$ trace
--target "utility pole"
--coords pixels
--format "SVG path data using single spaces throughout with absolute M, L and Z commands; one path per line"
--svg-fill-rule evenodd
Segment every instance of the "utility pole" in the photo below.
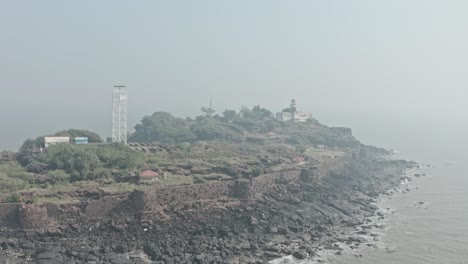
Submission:
M 212 99 L 210 95 L 210 99 L 209 112 L 209 116 L 211 119 L 212 115 Z

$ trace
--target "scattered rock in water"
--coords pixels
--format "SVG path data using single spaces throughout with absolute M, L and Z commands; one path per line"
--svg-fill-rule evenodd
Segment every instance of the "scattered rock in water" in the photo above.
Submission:
M 375 228 L 382 229 L 386 226 L 382 225 L 384 224 L 378 223 L 374 225 Z
M 422 206 L 427 205 L 425 202 L 421 201 L 418 202 L 413 205 L 413 206 L 417 208 L 421 208 Z

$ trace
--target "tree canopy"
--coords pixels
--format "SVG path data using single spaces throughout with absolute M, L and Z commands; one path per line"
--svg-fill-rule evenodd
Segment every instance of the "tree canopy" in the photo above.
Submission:
M 139 142 L 151 142 L 156 141 L 164 143 L 170 143 L 193 142 L 196 138 L 194 134 L 190 130 L 184 119 L 175 117 L 169 113 L 165 112 L 156 112 L 150 116 L 145 116 L 140 123 L 135 126 L 135 133 L 130 136 L 129 140 Z
M 224 119 L 222 120 L 229 123 L 233 121 L 234 121 L 237 116 L 237 112 L 234 110 L 230 110 L 226 109 L 223 113 L 222 119 Z
M 203 120 L 198 120 L 194 122 L 190 129 L 196 136 L 198 140 L 231 140 L 241 138 L 242 136 L 239 129 L 230 124 L 225 123 L 221 120 L 209 119 L 201 119 Z
M 56 145 L 50 146 L 41 158 L 47 165 L 48 169 L 53 170 L 63 170 L 73 175 L 78 180 L 88 180 L 93 171 L 101 165 L 95 148 L 90 146 L 79 146 L 68 144 L 58 144 Z

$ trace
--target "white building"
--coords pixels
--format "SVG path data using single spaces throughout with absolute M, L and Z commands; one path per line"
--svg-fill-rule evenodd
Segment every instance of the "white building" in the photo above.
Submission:
M 49 147 L 51 145 L 63 143 L 70 143 L 70 137 L 46 137 L 44 138 L 45 142 L 45 148 Z
M 294 119 L 293 117 L 294 122 L 305 122 L 313 117 L 311 113 L 303 112 L 295 112 L 294 115 Z
M 288 109 L 283 110 L 283 112 L 280 112 L 276 114 L 276 118 L 278 121 L 285 122 L 289 121 L 298 122 L 305 122 L 313 117 L 311 113 L 297 111 L 295 98 L 294 100 L 293 98 L 290 104 L 290 108 Z

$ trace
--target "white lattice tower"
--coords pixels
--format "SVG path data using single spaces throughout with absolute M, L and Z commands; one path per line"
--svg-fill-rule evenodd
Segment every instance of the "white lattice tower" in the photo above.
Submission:
M 113 100 L 112 124 L 112 143 L 122 143 L 127 144 L 127 102 L 128 100 L 127 91 L 123 85 L 116 85 L 113 91 L 112 102 Z

